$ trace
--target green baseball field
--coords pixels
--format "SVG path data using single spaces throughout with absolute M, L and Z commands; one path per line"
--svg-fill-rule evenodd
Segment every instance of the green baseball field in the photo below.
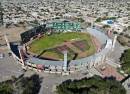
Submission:
M 29 46 L 28 52 L 32 53 L 40 57 L 41 57 L 54 60 L 63 60 L 63 52 L 66 51 L 68 52 L 68 59 L 77 59 L 92 55 L 93 54 L 96 52 L 96 49 L 93 42 L 92 43 L 92 38 L 90 34 L 86 33 L 76 32 L 67 32 L 65 33 L 58 33 L 50 35 L 45 35 L 39 39 L 36 39 L 32 41 L 33 42 L 28 45 L 28 48 Z

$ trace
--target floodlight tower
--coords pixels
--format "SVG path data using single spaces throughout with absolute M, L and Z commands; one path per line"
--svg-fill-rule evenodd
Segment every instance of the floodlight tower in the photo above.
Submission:
M 117 35 L 115 35 L 112 46 L 112 52 L 114 50 L 116 41 L 117 39 Z
M 19 52 L 20 57 L 22 65 L 25 66 L 24 60 L 25 62 L 24 56 L 24 52 L 22 46 L 19 46 L 18 50 Z
M 94 24 L 93 20 L 92 22 L 91 20 L 91 28 L 93 28 Z
M 64 56 L 64 62 L 63 69 L 66 73 L 67 69 L 67 51 L 65 51 L 63 52 Z

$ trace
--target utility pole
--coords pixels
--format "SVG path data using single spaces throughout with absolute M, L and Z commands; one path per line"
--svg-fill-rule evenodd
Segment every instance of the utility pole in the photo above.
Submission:
M 112 48 L 112 52 L 114 50 L 117 38 L 117 36 L 116 34 L 113 40 Z

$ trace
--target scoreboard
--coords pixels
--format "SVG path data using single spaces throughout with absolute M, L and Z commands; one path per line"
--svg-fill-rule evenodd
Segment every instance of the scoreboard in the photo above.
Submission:
M 54 22 L 47 24 L 48 27 L 58 30 L 80 30 L 81 28 L 81 27 L 79 23 L 67 22 Z

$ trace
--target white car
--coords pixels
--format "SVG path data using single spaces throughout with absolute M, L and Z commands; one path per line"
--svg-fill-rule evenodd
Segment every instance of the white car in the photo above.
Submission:
M 0 53 L 0 59 L 4 58 L 4 54 L 2 53 Z

